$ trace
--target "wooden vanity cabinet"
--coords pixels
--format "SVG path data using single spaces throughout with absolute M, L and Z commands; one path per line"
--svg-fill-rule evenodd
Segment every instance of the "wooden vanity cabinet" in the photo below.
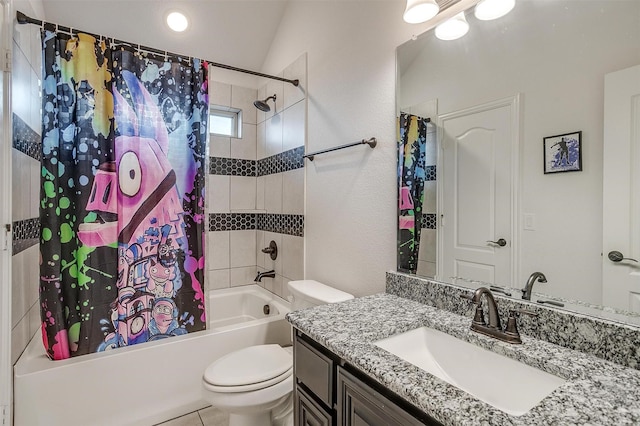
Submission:
M 299 426 L 399 426 L 438 425 L 440 424 L 402 400 L 380 385 L 369 379 L 325 348 L 296 329 L 294 343 L 294 372 L 295 378 L 294 401 L 294 425 Z

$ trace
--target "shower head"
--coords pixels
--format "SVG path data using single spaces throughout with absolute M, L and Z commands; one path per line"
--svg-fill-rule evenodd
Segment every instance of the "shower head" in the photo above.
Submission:
M 275 94 L 263 100 L 258 100 L 254 101 L 254 106 L 260 110 L 264 112 L 268 112 L 271 110 L 269 105 L 267 103 L 268 100 L 273 99 L 274 103 L 276 100 L 276 94 Z

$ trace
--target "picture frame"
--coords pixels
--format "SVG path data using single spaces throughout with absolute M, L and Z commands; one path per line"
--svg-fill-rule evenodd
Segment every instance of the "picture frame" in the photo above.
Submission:
M 582 151 L 581 146 L 582 130 L 563 134 L 545 137 L 543 138 L 544 160 L 544 174 L 579 171 L 582 171 Z

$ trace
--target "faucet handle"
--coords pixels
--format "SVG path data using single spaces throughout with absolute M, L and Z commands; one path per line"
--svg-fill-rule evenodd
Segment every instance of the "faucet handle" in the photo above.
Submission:
M 524 309 L 515 309 L 513 310 L 509 310 L 509 316 L 512 317 L 517 317 L 519 313 L 520 314 L 524 314 L 533 317 L 537 317 L 539 314 L 536 312 L 530 310 Z
M 461 294 L 460 293 L 459 297 L 465 299 L 470 300 L 468 301 L 473 301 L 473 295 L 463 294 L 465 293 Z
M 506 288 L 499 286 L 495 286 L 493 285 L 488 288 L 493 292 L 501 293 L 507 296 L 512 296 L 512 293 L 508 290 Z
M 473 321 L 474 324 L 485 326 L 486 324 L 485 320 L 484 319 L 484 313 L 482 307 L 480 303 L 476 303 L 474 299 L 474 296 L 465 294 L 460 294 L 460 298 L 466 299 L 470 301 L 474 304 L 476 305 Z
M 517 318 L 520 314 L 524 314 L 529 316 L 536 317 L 539 315 L 536 312 L 524 309 L 510 309 L 506 327 L 505 329 L 505 333 L 513 338 L 516 343 L 521 343 L 520 335 L 517 326 Z

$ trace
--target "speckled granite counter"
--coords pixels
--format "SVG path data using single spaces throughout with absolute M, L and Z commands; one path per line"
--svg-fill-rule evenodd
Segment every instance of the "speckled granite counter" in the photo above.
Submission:
M 640 424 L 640 371 L 624 367 L 587 354 L 523 336 L 523 345 L 510 345 L 468 330 L 472 319 L 403 298 L 385 293 L 288 313 L 287 318 L 294 326 L 373 379 L 445 425 L 611 425 Z M 372 342 L 425 325 L 567 379 L 567 382 L 523 416 L 511 416 L 485 403 L 374 345 Z

